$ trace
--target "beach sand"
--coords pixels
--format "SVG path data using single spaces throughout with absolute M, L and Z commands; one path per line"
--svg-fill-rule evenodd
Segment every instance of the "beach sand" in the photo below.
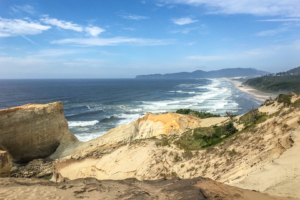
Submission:
M 249 86 L 244 85 L 243 86 L 241 81 L 235 80 L 236 79 L 240 77 L 233 77 L 231 78 L 221 78 L 224 80 L 231 82 L 235 87 L 236 88 L 243 92 L 244 92 L 253 96 L 252 99 L 259 101 L 264 102 L 271 97 L 274 98 L 278 95 L 261 91 L 260 91 Z

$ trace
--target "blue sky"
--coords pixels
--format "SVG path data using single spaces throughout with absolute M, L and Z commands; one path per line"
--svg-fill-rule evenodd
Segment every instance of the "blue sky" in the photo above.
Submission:
M 284 71 L 300 65 L 300 0 L 286 0 L 282 1 L 272 0 L 175 0 L 87 0 L 53 0 L 49 1 L 27 0 L 0 0 L 0 78 L 131 78 L 141 74 L 162 73 L 202 70 L 215 70 L 223 68 L 242 67 L 251 67 L 272 72 Z

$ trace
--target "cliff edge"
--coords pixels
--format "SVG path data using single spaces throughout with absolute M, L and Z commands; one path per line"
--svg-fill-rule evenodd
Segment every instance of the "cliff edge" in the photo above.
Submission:
M 28 162 L 34 159 L 40 158 L 44 158 L 54 153 L 59 146 L 74 142 L 78 142 L 78 140 L 69 130 L 67 121 L 63 114 L 63 102 L 52 102 L 54 103 L 40 104 L 29 104 L 22 106 L 0 110 L 0 147 L 5 148 L 2 150 L 7 150 L 12 157 L 14 162 L 20 163 L 24 162 Z

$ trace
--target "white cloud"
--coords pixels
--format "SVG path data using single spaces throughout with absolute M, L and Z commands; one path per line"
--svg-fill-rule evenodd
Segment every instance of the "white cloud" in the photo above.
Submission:
M 281 16 L 296 17 L 300 17 L 300 4 L 299 0 L 258 0 L 160 0 L 167 3 L 186 4 L 193 6 L 203 6 L 208 9 L 208 13 L 219 14 L 249 14 L 261 16 L 274 16 L 278 15 Z
M 150 18 L 146 16 L 142 16 L 130 14 L 131 15 L 120 15 L 121 17 L 125 19 L 138 20 L 148 19 Z
M 0 37 L 4 37 L 20 35 L 34 35 L 39 34 L 51 28 L 52 27 L 48 26 L 42 25 L 36 22 L 21 20 L 23 19 L 9 19 L 1 18 L 0 16 Z
M 192 42 L 187 44 L 189 45 L 190 46 L 191 46 L 197 43 L 198 42 Z
M 85 31 L 89 34 L 95 37 L 99 35 L 101 33 L 105 31 L 105 30 L 96 26 L 89 26 L 85 28 Z
M 79 32 L 82 32 L 83 30 L 82 26 L 78 25 L 74 23 L 61 20 L 59 20 L 54 18 L 50 18 L 47 16 L 43 16 L 45 17 L 41 19 L 41 21 L 47 24 L 53 25 L 59 27 L 63 29 L 67 29 Z
M 287 27 L 283 27 L 281 28 L 270 30 L 262 31 L 256 34 L 256 36 L 273 36 L 283 32 L 285 32 L 289 30 Z
M 272 22 L 295 22 L 300 21 L 300 18 L 290 18 L 286 19 L 274 19 L 260 20 L 258 21 Z
M 28 56 L 31 57 L 55 57 L 67 55 L 76 54 L 81 53 L 79 54 L 83 53 L 82 50 L 66 49 L 45 49 L 43 50 L 38 51 L 40 52 L 34 53 L 35 54 Z
M 283 32 L 290 31 L 292 31 L 293 28 L 298 27 L 300 26 L 300 23 L 298 22 L 285 22 L 287 23 L 283 23 L 283 25 L 282 25 L 278 28 L 277 29 L 269 30 L 262 31 L 256 34 L 256 36 L 273 36 Z
M 66 39 L 53 41 L 50 43 L 55 44 L 72 44 L 86 46 L 111 46 L 121 44 L 131 44 L 136 45 L 147 46 L 166 45 L 171 44 L 175 41 L 171 40 L 160 40 L 152 39 L 134 38 L 114 37 L 116 38 L 78 38 Z
M 173 19 L 172 20 L 173 22 L 178 25 L 184 25 L 194 23 L 198 21 L 199 20 L 194 20 L 188 17 L 183 18 Z
M 16 5 L 11 7 L 12 11 L 16 13 L 21 11 L 26 12 L 32 15 L 36 14 L 35 13 L 34 7 L 30 6 L 31 5 L 27 5 L 19 6 Z

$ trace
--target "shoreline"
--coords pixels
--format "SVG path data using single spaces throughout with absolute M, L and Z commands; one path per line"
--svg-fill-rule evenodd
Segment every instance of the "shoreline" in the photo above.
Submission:
M 232 79 L 236 77 L 231 77 L 233 78 L 220 78 L 226 81 L 231 82 L 234 86 L 235 88 L 245 93 L 249 94 L 253 96 L 251 99 L 258 100 L 256 101 L 264 102 L 271 97 L 274 98 L 277 96 L 275 94 L 271 93 L 264 92 L 253 88 L 252 87 L 243 85 L 244 86 L 240 87 L 241 86 L 243 82 L 236 80 L 234 80 Z

